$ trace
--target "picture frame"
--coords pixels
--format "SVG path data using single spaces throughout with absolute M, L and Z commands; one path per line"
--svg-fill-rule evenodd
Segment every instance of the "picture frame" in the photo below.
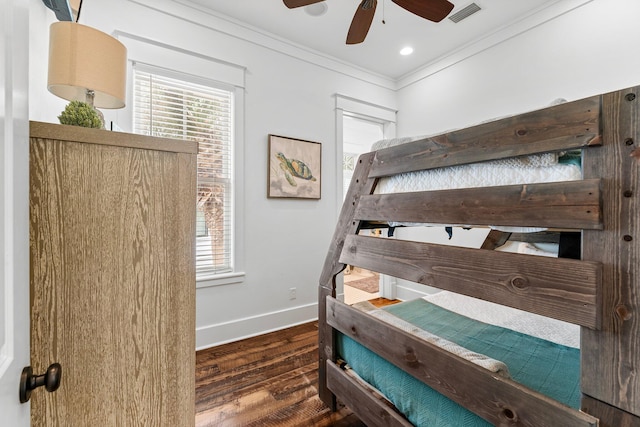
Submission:
M 270 134 L 268 148 L 268 185 L 267 194 L 268 198 L 321 199 L 321 143 Z

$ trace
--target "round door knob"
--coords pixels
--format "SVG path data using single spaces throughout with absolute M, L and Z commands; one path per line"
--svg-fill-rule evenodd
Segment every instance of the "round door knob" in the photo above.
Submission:
M 22 372 L 21 377 L 19 391 L 20 402 L 25 403 L 29 401 L 32 390 L 39 387 L 44 386 L 48 392 L 52 392 L 58 389 L 61 383 L 62 371 L 61 365 L 58 363 L 53 363 L 48 368 L 45 374 L 36 376 L 34 376 L 31 366 L 25 367 Z

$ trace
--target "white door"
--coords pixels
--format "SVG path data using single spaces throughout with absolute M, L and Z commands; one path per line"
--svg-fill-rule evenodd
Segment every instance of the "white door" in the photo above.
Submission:
M 23 367 L 29 365 L 29 277 L 28 210 L 28 98 L 29 2 L 22 0 L 0 0 L 1 15 L 0 26 L 0 237 L 0 412 L 2 425 L 21 427 L 29 426 L 30 404 L 20 404 L 18 396 L 19 379 Z

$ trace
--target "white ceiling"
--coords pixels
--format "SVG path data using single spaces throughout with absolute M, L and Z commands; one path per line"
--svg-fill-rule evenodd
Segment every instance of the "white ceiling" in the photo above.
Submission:
M 312 16 L 306 12 L 305 8 L 289 9 L 279 0 L 183 0 L 182 3 L 189 3 L 258 31 L 268 33 L 295 45 L 302 46 L 349 64 L 392 79 L 398 79 L 435 61 L 452 52 L 465 48 L 500 31 L 520 25 L 531 16 L 547 14 L 561 3 L 572 3 L 572 0 L 474 0 L 483 10 L 456 24 L 447 18 L 439 23 L 433 23 L 410 13 L 389 0 L 379 0 L 373 24 L 364 43 L 357 45 L 345 45 L 345 39 L 351 20 L 361 0 L 325 0 L 328 10 L 323 16 Z M 469 5 L 473 0 L 450 0 L 455 5 L 452 14 Z M 414 54 L 406 57 L 399 55 L 400 48 L 411 45 L 415 49 Z M 382 23 L 383 15 L 386 23 Z

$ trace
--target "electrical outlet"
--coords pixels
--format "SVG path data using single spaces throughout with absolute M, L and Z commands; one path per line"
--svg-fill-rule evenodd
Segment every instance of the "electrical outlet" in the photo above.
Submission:
M 296 288 L 294 287 L 289 289 L 289 299 L 292 300 L 296 299 Z

